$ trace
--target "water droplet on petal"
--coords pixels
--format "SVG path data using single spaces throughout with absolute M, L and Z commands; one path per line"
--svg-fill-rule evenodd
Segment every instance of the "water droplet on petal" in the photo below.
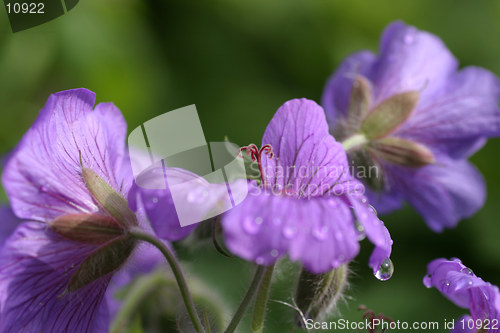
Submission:
M 392 261 L 388 258 L 386 258 L 381 264 L 377 271 L 375 273 L 375 277 L 381 281 L 385 281 L 391 278 L 393 274 L 394 270 L 394 267 Z
M 344 261 L 345 260 L 345 256 L 342 254 L 341 253 L 338 257 L 339 262 L 340 261 Z
M 461 269 L 460 272 L 465 273 L 469 275 L 473 275 L 473 271 L 469 268 L 465 267 Z
M 281 225 L 282 221 L 281 218 L 277 217 L 276 216 L 273 220 L 273 224 L 276 226 L 277 226 Z
M 278 250 L 274 249 L 270 251 L 272 252 L 270 253 L 272 257 L 277 257 L 279 253 Z
M 259 266 L 260 265 L 264 264 L 264 259 L 262 257 L 258 257 L 257 259 L 256 257 L 256 262 Z
M 259 225 L 262 224 L 263 220 L 263 218 L 259 216 L 255 218 L 255 223 Z
M 244 230 L 250 234 L 255 234 L 259 232 L 262 223 L 263 222 L 256 219 L 254 219 L 251 217 L 246 217 L 243 222 L 243 226 Z
M 158 203 L 158 198 L 157 197 L 153 197 L 152 200 L 153 203 Z
M 341 231 L 336 231 L 335 234 L 335 238 L 340 241 L 341 240 L 343 239 L 343 235 Z
M 295 227 L 293 226 L 285 226 L 284 230 L 283 228 L 283 233 L 284 237 L 288 238 L 289 239 L 293 237 L 296 233 L 297 231 Z
M 357 230 L 358 236 L 358 241 L 364 240 L 366 236 L 365 232 L 365 229 L 363 225 L 358 221 L 360 220 L 355 220 L 354 222 L 356 230 Z
M 367 201 L 367 199 L 366 198 L 362 198 L 361 202 L 362 200 L 362 203 L 366 203 Z
M 329 199 L 327 203 L 328 203 L 328 205 L 332 207 L 336 207 L 337 205 L 337 201 L 334 199 Z
M 325 225 L 321 225 L 319 226 L 315 226 L 317 227 L 313 228 L 312 233 L 315 238 L 321 241 L 322 241 L 326 239 L 328 235 L 328 227 Z

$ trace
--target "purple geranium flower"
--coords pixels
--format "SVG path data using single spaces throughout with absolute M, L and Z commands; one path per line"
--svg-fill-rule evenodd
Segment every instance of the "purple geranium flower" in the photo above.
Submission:
M 20 218 L 28 221 L 21 224 L 7 240 L 0 253 L 0 332 L 107 332 L 112 309 L 108 308 L 106 290 L 115 272 L 124 266 L 138 245 L 128 234 L 127 229 L 139 225 L 136 216 L 128 207 L 125 197 L 133 181 L 125 148 L 126 124 L 120 112 L 112 103 L 101 103 L 93 109 L 96 94 L 84 89 L 76 89 L 58 93 L 51 96 L 37 119 L 16 148 L 5 167 L 2 180 L 15 214 Z
M 222 222 L 227 246 L 236 255 L 261 265 L 270 265 L 286 253 L 293 260 L 301 261 L 305 268 L 314 273 L 326 272 L 352 260 L 359 251 L 359 242 L 365 235 L 376 245 L 369 264 L 380 279 L 388 279 L 392 273 L 392 264 L 389 258 L 392 242 L 389 233 L 368 204 L 362 193 L 363 185 L 349 175 L 346 155 L 341 145 L 329 133 L 323 109 L 313 101 L 302 99 L 286 102 L 276 113 L 265 131 L 260 152 L 254 145 L 247 147 L 247 153 L 257 161 L 261 170 L 262 181 L 259 187 L 256 182 L 250 182 L 250 193 L 242 203 L 223 215 Z
M 346 147 L 350 159 L 357 167 L 356 176 L 370 186 L 369 197 L 379 212 L 387 212 L 399 208 L 404 200 L 409 202 L 424 218 L 431 229 L 438 231 L 455 226 L 460 219 L 472 216 L 485 202 L 485 184 L 478 170 L 465 160 L 484 145 L 487 137 L 498 136 L 500 132 L 500 113 L 498 107 L 500 84 L 496 76 L 484 69 L 476 67 L 467 67 L 458 71 L 458 62 L 438 37 L 400 22 L 395 22 L 387 27 L 381 39 L 380 54 L 376 55 L 369 51 L 362 51 L 348 57 L 327 83 L 322 100 L 332 132 Z M 364 167 L 378 170 L 374 175 L 359 169 Z
M 458 259 L 449 260 L 442 258 L 432 261 L 428 266 L 428 273 L 424 278 L 424 285 L 429 288 L 434 287 L 438 289 L 442 294 L 458 306 L 469 309 L 471 315 L 466 315 L 455 321 L 455 325 L 452 332 L 456 333 L 463 332 L 471 333 L 476 332 L 500 332 L 500 293 L 498 287 L 484 281 L 478 277 Z

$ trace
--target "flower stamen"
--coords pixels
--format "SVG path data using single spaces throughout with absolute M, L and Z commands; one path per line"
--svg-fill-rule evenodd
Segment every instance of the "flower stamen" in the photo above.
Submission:
M 264 175 L 262 167 L 262 154 L 268 155 L 271 160 L 274 156 L 273 147 L 269 144 L 263 145 L 260 149 L 253 143 L 246 146 L 240 147 L 240 153 L 245 151 L 248 157 L 250 157 L 252 161 L 258 164 L 260 174 L 263 187 L 266 187 L 265 175 Z

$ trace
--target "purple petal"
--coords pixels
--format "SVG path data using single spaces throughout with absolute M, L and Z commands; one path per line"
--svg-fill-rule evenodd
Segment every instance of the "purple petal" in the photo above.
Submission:
M 468 315 L 464 315 L 457 320 L 455 322 L 454 328 L 449 332 L 452 333 L 476 333 L 476 329 L 472 327 L 470 327 L 466 324 L 470 321 L 474 321 L 472 317 Z M 465 324 L 466 325 L 462 325 L 462 320 Z
M 314 102 L 306 99 L 295 99 L 287 102 L 280 107 L 267 127 L 262 141 L 263 145 L 269 144 L 273 147 L 274 157 L 270 159 L 266 154 L 262 161 L 263 170 L 268 186 L 277 190 L 281 190 L 299 197 L 304 196 L 310 197 L 322 195 L 332 189 L 337 184 L 348 184 L 352 178 L 349 172 L 346 154 L 341 144 L 337 142 L 329 133 L 323 109 Z
M 183 169 L 173 168 L 154 167 L 143 173 L 138 180 L 141 186 L 135 184 L 129 194 L 129 199 L 132 209 L 136 210 L 142 205 L 157 235 L 162 238 L 173 241 L 183 239 L 195 228 L 197 224 L 186 225 L 185 221 L 193 221 L 200 222 L 230 209 L 232 204 L 231 200 L 238 197 L 240 193 L 246 193 L 247 182 L 242 180 L 230 184 L 231 192 L 228 196 L 228 184 L 215 184 L 209 183 L 201 177 Z M 166 189 L 150 189 L 153 188 L 161 188 L 161 182 Z M 186 220 L 180 221 L 179 215 Z M 175 190 L 175 196 L 171 192 Z
M 371 51 L 360 51 L 346 58 L 340 66 L 329 79 L 325 87 L 321 102 L 323 107 L 324 107 L 329 124 L 335 124 L 342 119 L 347 116 L 347 111 L 349 107 L 350 98 L 353 82 L 357 74 L 368 77 L 372 74 L 370 72 L 377 56 Z
M 497 136 L 500 132 L 500 111 L 498 107 L 498 99 L 500 95 L 500 82 L 496 76 L 490 72 L 481 68 L 468 67 L 450 76 L 439 92 L 438 96 L 422 101 L 412 117 L 394 134 L 412 139 L 441 150 L 455 157 L 467 157 L 481 147 L 484 142 L 483 137 Z
M 424 102 L 427 98 L 432 99 L 436 92 L 440 91 L 442 86 L 447 83 L 450 74 L 458 68 L 458 63 L 442 41 L 434 35 L 424 31 L 420 31 L 399 21 L 391 24 L 384 30 L 381 40 L 380 56 L 374 65 L 371 78 L 374 88 L 375 104 L 395 94 L 411 90 L 422 91 L 421 102 Z
M 4 242 L 12 233 L 21 222 L 21 220 L 16 217 L 13 212 L 10 206 L 1 206 L 0 209 L 0 248 Z
M 403 199 L 397 191 L 389 189 L 382 193 L 371 190 L 369 187 L 365 187 L 366 192 L 365 193 L 368 198 L 371 205 L 376 208 L 377 214 L 385 214 L 397 210 L 401 208 L 403 203 Z
M 446 297 L 458 306 L 469 309 L 474 320 L 481 319 L 500 320 L 500 293 L 498 288 L 485 281 L 478 277 L 458 259 L 447 260 L 442 258 L 432 261 L 428 266 L 428 274 L 424 279 L 424 283 L 428 288 L 435 287 Z
M 51 220 L 63 214 L 79 212 L 94 212 L 98 209 L 82 179 L 80 159 L 83 166 L 92 169 L 117 191 L 125 190 L 132 182 L 126 171 L 128 160 L 125 151 L 125 143 L 126 127 L 125 122 L 118 109 L 109 103 L 99 105 L 92 111 L 96 94 L 84 89 L 75 89 L 61 92 L 50 96 L 36 121 L 25 135 L 6 165 L 2 179 L 14 211 L 19 218 L 41 221 Z
M 268 191 L 263 192 L 261 188 L 254 188 L 249 196 L 240 205 L 223 215 L 222 221 L 226 243 L 231 252 L 245 259 L 261 265 L 268 265 L 274 263 L 279 257 L 288 254 L 291 260 L 301 261 L 307 269 L 314 273 L 325 272 L 353 259 L 359 251 L 358 234 L 354 226 L 354 220 L 349 208 L 340 198 L 330 198 L 298 199 L 290 197 L 274 195 Z
M 461 219 L 470 217 L 484 205 L 486 194 L 484 180 L 478 170 L 469 162 L 462 160 L 454 160 L 441 156 L 436 164 L 416 169 L 391 168 L 387 172 L 391 174 L 395 184 L 404 196 L 423 217 L 430 228 L 435 231 L 441 231 L 445 228 L 454 227 Z
M 85 257 L 95 250 L 95 246 L 91 246 L 65 240 L 51 232 L 43 224 L 28 222 L 20 225 L 6 243 L 0 254 L 0 318 L 0 331 L 5 332 L 94 332 L 108 332 L 109 318 L 107 306 L 103 300 L 111 274 L 106 275 L 81 289 L 70 293 L 64 293 L 72 275 Z
M 182 239 L 186 237 L 193 230 L 196 225 L 192 225 L 184 227 L 181 226 L 169 188 L 163 189 L 151 189 L 140 187 L 135 182 L 129 193 L 129 203 L 132 210 L 136 211 L 142 208 L 146 213 L 147 217 L 151 224 L 157 236 L 163 239 L 174 241 Z M 152 169 L 141 175 L 141 182 L 143 185 L 151 182 L 155 183 L 159 181 L 158 175 L 164 182 L 163 167 Z
M 366 198 L 362 195 L 353 193 L 349 196 L 349 200 L 355 212 L 357 220 L 362 224 L 362 230 L 357 230 L 365 233 L 368 238 L 375 246 L 375 248 L 369 260 L 369 265 L 373 270 L 374 275 L 378 270 L 383 262 L 390 257 L 393 242 L 388 231 L 383 222 L 379 220 L 373 209 L 369 205 Z

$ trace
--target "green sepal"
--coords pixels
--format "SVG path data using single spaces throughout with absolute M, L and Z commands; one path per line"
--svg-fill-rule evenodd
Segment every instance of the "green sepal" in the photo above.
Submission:
M 417 104 L 419 99 L 419 92 L 415 91 L 410 91 L 391 96 L 376 106 L 367 114 L 362 123 L 361 130 L 369 140 L 377 139 L 390 134 L 394 131 L 409 118 Z
M 127 227 L 136 226 L 138 225 L 135 213 L 131 211 L 126 200 L 118 193 L 96 173 L 92 170 L 84 167 L 82 170 L 82 176 L 87 187 L 91 193 L 93 198 L 97 201 L 99 205 L 119 222 Z

